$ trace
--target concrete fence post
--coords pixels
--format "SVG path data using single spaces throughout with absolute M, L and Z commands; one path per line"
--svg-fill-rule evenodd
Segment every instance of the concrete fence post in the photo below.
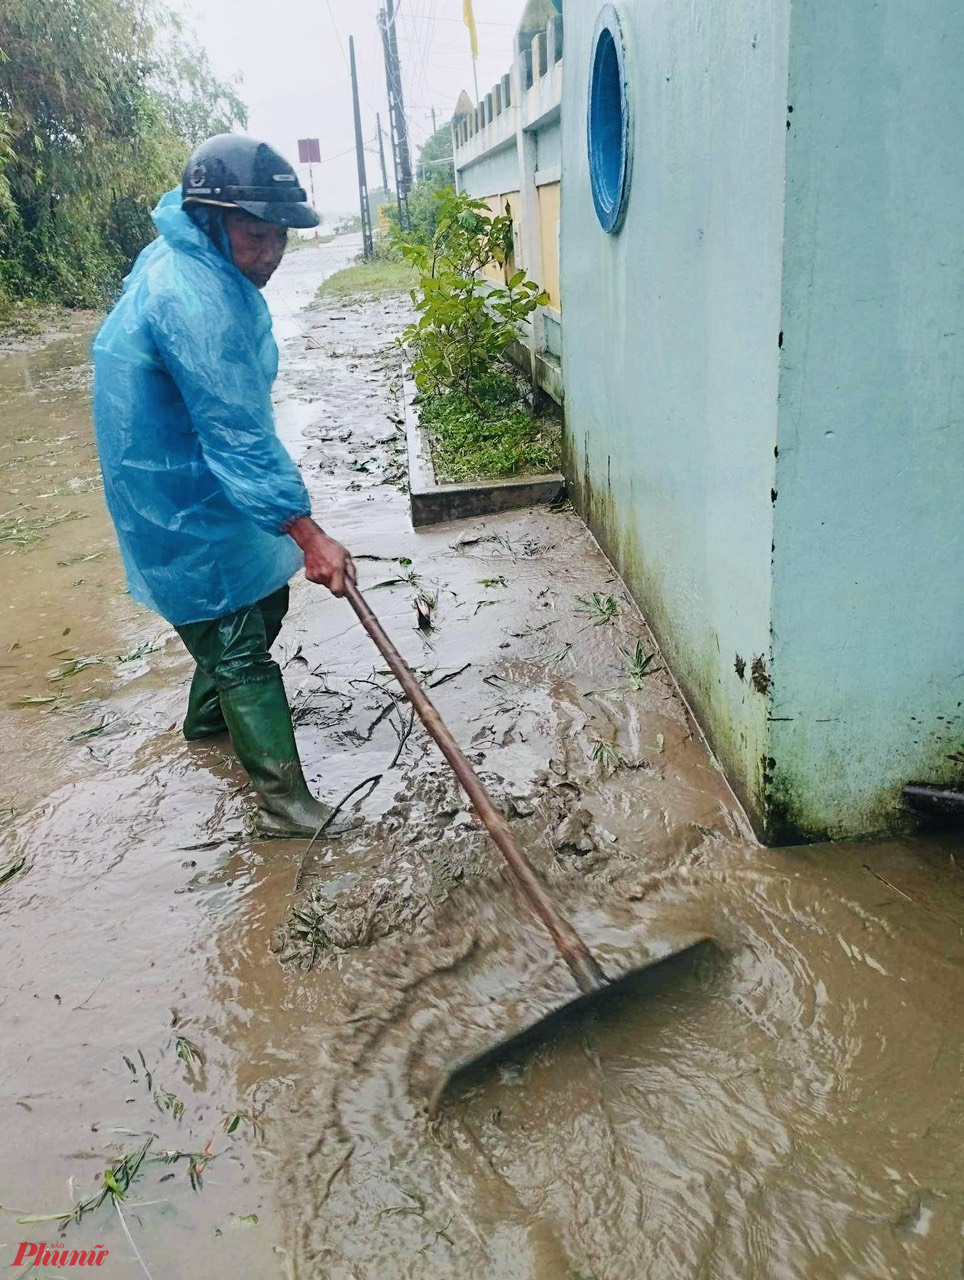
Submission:
M 546 30 L 547 44 L 547 68 L 551 69 L 563 56 L 563 18 L 560 14 L 549 19 Z
M 517 99 L 516 132 L 520 197 L 521 245 L 523 260 L 516 265 L 525 269 L 529 278 L 541 284 L 543 272 L 541 224 L 538 192 L 535 181 L 538 158 L 537 138 L 535 134 L 527 129 L 526 97 L 525 90 L 534 81 L 533 76 L 538 55 L 537 42 L 533 41 L 531 48 L 523 51 L 514 64 L 513 70 L 521 91 Z M 541 314 L 537 311 L 531 318 L 526 344 L 529 352 L 529 373 L 534 388 L 536 384 L 536 357 L 540 349 Z
M 522 51 L 519 64 L 520 68 L 520 80 L 521 98 L 534 82 L 533 75 L 532 50 L 530 48 Z
M 541 31 L 533 37 L 531 45 L 532 71 L 532 81 L 534 85 L 547 72 L 547 37 L 545 31 Z

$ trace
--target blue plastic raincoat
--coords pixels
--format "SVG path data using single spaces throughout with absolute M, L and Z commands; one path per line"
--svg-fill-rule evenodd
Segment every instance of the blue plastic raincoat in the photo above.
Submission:
M 160 236 L 140 254 L 117 303 L 94 342 L 94 419 L 107 505 L 116 528 L 131 594 L 176 626 L 223 616 L 253 603 L 281 587 L 303 564 L 302 552 L 283 531 L 293 519 L 310 513 L 309 499 L 300 474 L 276 435 L 270 393 L 279 362 L 269 310 L 259 290 L 234 266 L 226 238 L 221 234 L 220 247 L 182 210 L 180 188 L 165 195 L 152 215 Z

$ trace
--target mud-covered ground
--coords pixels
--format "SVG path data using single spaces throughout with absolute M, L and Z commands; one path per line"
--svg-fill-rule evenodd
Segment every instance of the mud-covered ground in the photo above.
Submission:
M 52 342 L 75 334 L 88 332 L 97 322 L 97 313 L 87 310 L 71 310 L 52 304 L 18 304 L 0 316 L 0 356 L 38 352 Z
M 447 1095 L 437 1112 L 427 1106 L 440 1070 L 572 989 L 540 928 L 529 922 L 456 788 L 347 606 L 300 581 L 279 647 L 308 776 L 323 798 L 346 803 L 366 824 L 341 841 L 259 843 L 249 832 L 250 796 L 226 741 L 188 746 L 178 733 L 191 667 L 168 627 L 129 601 L 102 504 L 87 412 L 86 339 L 77 335 L 0 362 L 0 579 L 2 583 L 0 893 L 3 1030 L 0 1267 L 13 1261 L 19 1241 L 59 1240 L 59 1223 L 17 1219 L 69 1210 L 103 1188 L 103 1172 L 150 1146 L 122 1203 L 109 1199 L 64 1230 L 71 1247 L 109 1247 L 104 1275 L 381 1280 L 478 1276 L 494 1280 L 958 1280 L 964 1273 L 964 1097 L 961 1093 L 964 851 L 948 837 L 781 851 L 757 847 L 618 579 L 571 511 L 537 511 L 413 533 L 407 518 L 397 333 L 405 302 L 310 306 L 317 281 L 346 262 L 354 247 L 341 242 L 292 256 L 268 290 L 282 347 L 278 427 L 303 466 L 322 524 L 356 553 L 363 589 L 505 811 L 545 881 L 612 972 L 705 931 L 720 950 L 661 967 L 618 1002 Z M 432 631 L 417 628 L 416 597 L 431 604 Z

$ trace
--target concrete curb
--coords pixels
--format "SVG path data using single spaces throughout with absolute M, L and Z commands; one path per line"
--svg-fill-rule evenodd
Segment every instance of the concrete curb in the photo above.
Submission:
M 565 480 L 561 472 L 502 480 L 482 481 L 466 484 L 439 484 L 436 480 L 429 444 L 421 429 L 417 413 L 412 404 L 416 391 L 414 384 L 406 379 L 403 390 L 412 525 L 416 528 L 474 516 L 486 515 L 555 501 L 564 494 Z

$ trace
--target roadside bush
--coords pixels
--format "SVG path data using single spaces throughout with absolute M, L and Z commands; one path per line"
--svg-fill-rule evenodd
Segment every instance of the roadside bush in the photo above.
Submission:
M 549 299 L 522 271 L 510 271 L 503 284 L 492 268 L 503 278 L 512 255 L 512 221 L 509 214 L 493 214 L 486 204 L 448 189 L 436 194 L 436 228 L 427 244 L 414 235 L 395 237 L 403 256 L 419 273 L 419 285 L 411 294 L 419 318 L 405 329 L 401 339 L 411 350 L 413 375 L 420 394 L 419 417 L 429 433 L 437 474 L 446 481 L 555 470 L 558 465 L 560 425 L 551 419 L 534 419 L 529 408 L 529 388 L 503 357 L 534 310 Z
M 503 285 L 481 276 L 482 271 L 494 265 L 504 269 L 512 254 L 512 220 L 508 214 L 493 215 L 486 204 L 448 189 L 438 195 L 438 225 L 429 245 L 402 235 L 397 240 L 403 256 L 419 272 L 420 282 L 412 297 L 420 318 L 405 330 L 401 339 L 411 347 L 413 375 L 422 393 L 461 392 L 480 409 L 484 409 L 486 380 L 531 313 L 549 297 L 521 271 L 515 271 Z
M 159 195 L 176 183 L 191 147 L 205 137 L 245 123 L 245 108 L 231 85 L 217 80 L 202 49 L 177 15 L 158 0 L 5 0 L 0 5 L 0 303 L 32 300 L 76 306 L 99 306 L 106 302 L 154 231 L 149 214 Z

